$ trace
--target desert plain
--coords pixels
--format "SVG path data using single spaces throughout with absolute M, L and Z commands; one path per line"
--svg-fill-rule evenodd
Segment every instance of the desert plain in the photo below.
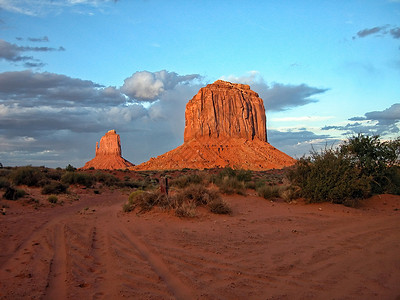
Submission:
M 400 196 L 380 195 L 364 200 L 357 209 L 329 203 L 306 204 L 302 199 L 288 203 L 279 198 L 265 199 L 257 195 L 254 190 L 247 190 L 246 195 L 222 195 L 223 199 L 233 209 L 230 215 L 214 215 L 204 208 L 197 208 L 197 216 L 193 218 L 180 218 L 170 211 L 156 207 L 148 213 L 123 212 L 122 207 L 130 195 L 128 190 L 104 187 L 98 190 L 73 184 L 69 189 L 69 193 L 59 197 L 63 205 L 47 203 L 39 188 L 23 187 L 28 195 L 17 201 L 1 200 L 2 206 L 6 207 L 5 214 L 0 216 L 0 299 L 400 299 Z M 40 199 L 39 204 L 30 202 L 32 198 Z

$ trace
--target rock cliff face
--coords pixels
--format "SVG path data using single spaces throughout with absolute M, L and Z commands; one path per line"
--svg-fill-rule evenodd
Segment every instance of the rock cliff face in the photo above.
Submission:
M 262 141 L 267 141 L 265 109 L 262 100 L 257 93 L 251 90 L 249 85 L 239 84 L 235 84 L 225 81 L 219 80 L 200 89 L 200 91 L 188 103 L 186 107 L 184 141 L 186 142 L 200 137 L 217 138 L 231 137 L 234 138 L 243 138 L 247 140 L 253 140 L 257 138 Z
M 256 92 L 252 91 L 248 85 L 237 84 L 219 80 L 201 89 L 186 105 L 184 143 L 175 149 L 132 168 L 136 170 L 153 170 L 189 168 L 196 169 L 229 167 L 256 170 L 262 170 L 287 167 L 294 164 L 295 160 L 289 156 L 270 145 L 267 141 L 265 109 L 262 100 Z
M 115 130 L 110 130 L 101 138 L 100 143 L 96 142 L 95 158 L 86 163 L 82 169 L 87 169 L 91 168 L 100 169 L 124 169 L 135 166 L 133 164 L 126 160 L 121 156 L 121 146 L 120 137 Z

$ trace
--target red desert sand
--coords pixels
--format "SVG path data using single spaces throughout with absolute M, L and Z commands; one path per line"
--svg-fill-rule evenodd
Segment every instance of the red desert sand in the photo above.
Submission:
M 180 219 L 171 213 L 156 209 L 146 214 L 122 213 L 122 206 L 128 196 L 117 190 L 106 190 L 97 195 L 91 189 L 75 189 L 80 198 L 77 202 L 66 199 L 64 205 L 46 206 L 35 210 L 32 205 L 23 206 L 21 202 L 3 201 L 9 205 L 5 215 L 0 215 L 0 299 L 262 299 L 400 299 L 400 197 L 389 195 L 376 196 L 365 201 L 362 207 L 357 209 L 325 203 L 321 204 L 287 203 L 280 201 L 271 202 L 255 195 L 241 196 L 223 196 L 233 209 L 232 215 L 215 215 L 199 208 L 197 219 Z M 26 188 L 32 196 L 40 192 Z

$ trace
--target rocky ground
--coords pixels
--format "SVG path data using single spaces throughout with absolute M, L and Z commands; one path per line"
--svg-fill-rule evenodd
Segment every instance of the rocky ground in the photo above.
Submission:
M 158 209 L 142 214 L 122 213 L 122 206 L 129 196 L 121 189 L 103 188 L 98 195 L 91 189 L 71 186 L 69 194 L 60 197 L 64 204 L 40 205 L 22 200 L 14 201 L 1 200 L 1 205 L 6 207 L 5 215 L 0 215 L 0 299 L 244 299 L 398 299 L 400 295 L 400 197 L 388 195 L 376 196 L 365 201 L 361 208 L 351 208 L 326 203 L 320 204 L 288 203 L 278 200 L 272 202 L 257 196 L 251 190 L 247 196 L 224 196 L 224 200 L 229 203 L 233 211 L 231 215 L 215 215 L 198 207 L 198 218 L 180 219 L 171 213 Z M 31 197 L 40 198 L 40 189 L 24 187 Z

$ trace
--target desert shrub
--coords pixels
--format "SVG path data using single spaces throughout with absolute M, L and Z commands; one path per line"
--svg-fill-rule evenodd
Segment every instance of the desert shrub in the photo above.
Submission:
M 371 179 L 370 183 L 372 193 L 379 193 L 388 192 L 389 187 L 393 186 L 392 182 L 397 182 L 397 177 L 396 166 L 400 166 L 400 139 L 385 141 L 381 141 L 379 135 L 371 136 L 360 134 L 347 140 L 340 148 L 340 152 L 351 160 L 353 167 L 360 169 L 361 174 Z
M 180 176 L 170 181 L 171 186 L 175 186 L 179 188 L 184 188 L 189 186 L 190 185 L 195 184 L 199 184 L 203 182 L 204 177 L 197 173 L 193 174 Z
M 217 185 L 222 193 L 229 194 L 238 193 L 236 194 L 246 195 L 245 191 L 246 187 L 245 185 L 247 182 L 251 182 L 252 178 L 252 172 L 244 170 L 235 170 L 229 167 L 222 169 L 218 174 L 211 176 L 211 182 Z
M 257 187 L 257 192 L 259 196 L 266 198 L 264 199 L 278 198 L 280 195 L 280 186 L 275 185 L 271 186 L 269 185 L 265 185 L 258 188 Z
M 11 187 L 7 187 L 7 188 L 4 194 L 3 193 L 3 198 L 7 199 L 8 200 L 16 200 L 26 195 L 26 193 L 25 191 L 21 189 L 17 189 L 10 186 Z
M 26 166 L 24 167 L 19 167 L 15 169 L 14 169 L 10 175 L 12 182 L 16 185 L 38 186 L 40 182 L 44 177 L 40 169 L 30 166 Z
M 3 188 L 8 188 L 10 185 L 10 183 L 8 179 L 4 177 L 0 177 L 0 189 Z
M 181 194 L 182 198 L 186 200 L 192 201 L 198 206 L 202 205 L 206 205 L 208 202 L 213 200 L 216 198 L 220 197 L 219 194 L 214 191 L 215 190 L 208 189 L 202 185 L 197 184 L 199 185 L 192 185 L 183 190 L 179 193 L 177 194 Z
M 220 198 L 210 201 L 207 205 L 208 207 L 211 212 L 217 214 L 230 214 L 232 211 L 229 205 L 224 201 Z
M 175 210 L 175 215 L 179 217 L 190 218 L 196 217 L 197 213 L 196 212 L 196 205 L 194 201 L 185 201 L 187 202 L 182 202 Z
M 386 190 L 389 193 L 397 195 L 400 195 L 400 166 L 393 166 L 389 168 L 388 168 L 387 172 L 388 178 L 390 178 L 389 184 L 387 185 Z
M 301 197 L 301 191 L 299 187 L 293 186 L 289 186 L 282 188 L 279 193 L 279 196 L 287 202 L 290 202 Z
M 77 169 L 74 167 L 70 164 L 68 164 L 65 169 L 67 172 L 73 172 Z
M 170 203 L 165 195 L 160 193 L 159 191 L 136 191 L 130 195 L 128 203 L 124 203 L 123 210 L 127 212 L 132 211 L 136 208 L 139 208 L 139 213 L 149 211 L 155 206 L 159 206 L 165 208 L 170 208 Z
M 293 185 L 298 186 L 301 190 L 301 195 L 306 198 L 309 202 L 320 202 L 329 201 L 333 203 L 347 203 L 352 199 L 358 199 L 367 197 L 370 193 L 370 178 L 364 175 L 359 168 L 354 167 L 351 159 L 347 156 L 341 153 L 340 149 L 335 150 L 331 149 L 324 149 L 319 153 L 315 151 L 311 153 L 311 156 L 307 158 L 304 157 L 298 160 L 294 168 L 289 172 L 288 176 Z
M 54 181 L 53 181 L 48 184 L 44 185 L 42 189 L 42 194 L 46 195 L 51 194 L 57 194 L 66 193 L 67 191 L 68 186 L 60 182 Z
M 48 200 L 49 203 L 56 204 L 58 201 L 58 197 L 55 195 L 50 195 L 47 200 Z
M 114 175 L 102 172 L 101 173 L 100 171 L 95 173 L 94 177 L 97 182 L 100 182 L 107 186 L 113 186 L 118 185 L 120 184 L 120 180 L 115 176 Z
M 150 187 L 153 187 L 151 181 L 141 180 L 128 180 L 130 181 L 125 181 L 121 184 L 124 186 L 131 188 L 136 188 L 144 190 Z
M 60 180 L 63 173 L 61 169 L 57 169 L 51 170 L 53 169 L 48 169 L 46 173 L 45 172 L 45 176 L 47 179 L 59 181 Z
M 66 172 L 61 178 L 61 182 L 65 183 L 66 184 L 78 184 L 83 185 L 87 187 L 91 187 L 94 182 L 94 178 L 92 175 L 78 172 Z
M 242 181 L 246 183 L 251 181 L 253 176 L 253 175 L 252 171 L 248 170 L 245 170 L 241 169 L 236 172 L 236 178 L 240 181 Z
M 243 181 L 239 181 L 236 177 L 225 177 L 220 180 L 216 182 L 216 184 L 219 188 L 222 193 L 229 194 L 234 194 L 234 193 L 238 194 L 245 195 L 245 185 Z
M 245 182 L 245 188 L 247 189 L 251 189 L 255 190 L 256 188 L 256 183 L 253 181 L 247 181 L 249 182 Z

